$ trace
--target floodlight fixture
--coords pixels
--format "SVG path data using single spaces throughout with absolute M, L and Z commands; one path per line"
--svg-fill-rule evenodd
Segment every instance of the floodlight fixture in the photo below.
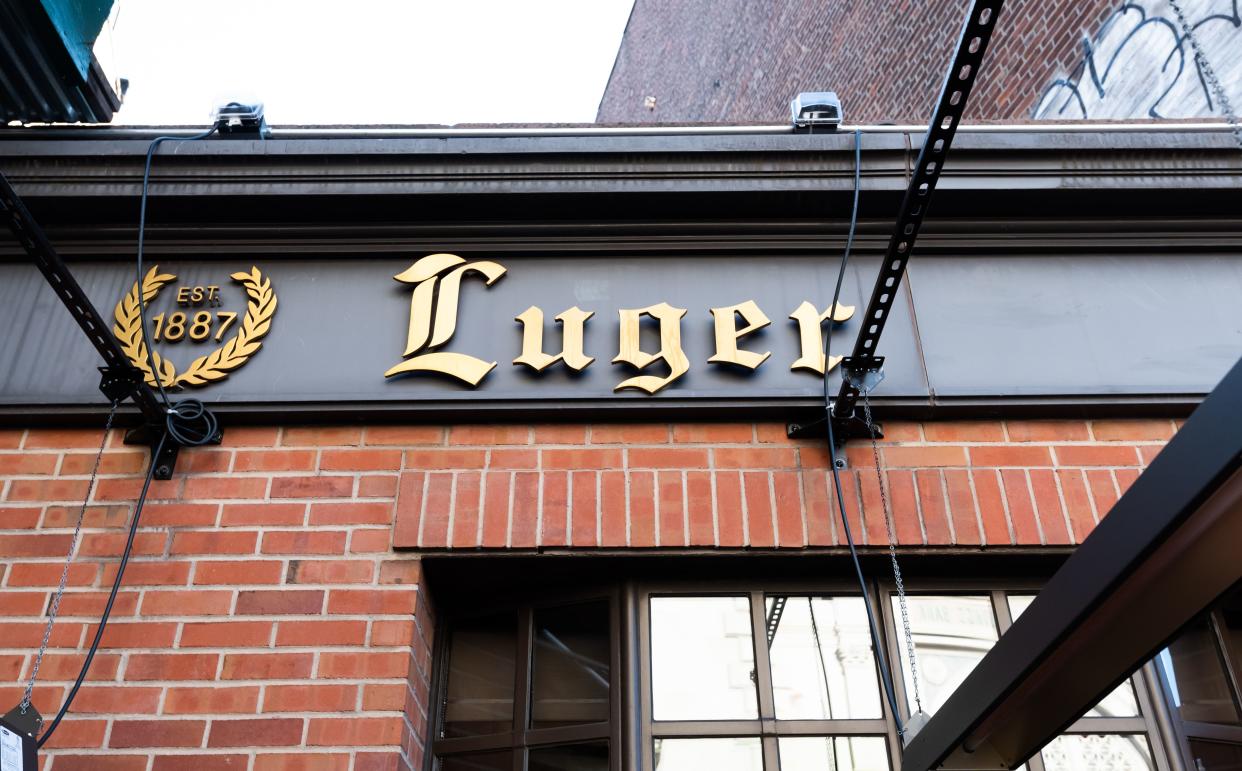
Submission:
M 836 130 L 842 122 L 842 112 L 840 100 L 835 92 L 826 91 L 822 92 L 801 92 L 791 101 L 791 119 L 795 128 L 826 128 L 830 130 Z

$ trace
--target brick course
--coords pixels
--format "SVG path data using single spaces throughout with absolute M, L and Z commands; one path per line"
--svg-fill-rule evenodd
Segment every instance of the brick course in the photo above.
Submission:
M 432 618 L 418 559 L 418 550 L 765 549 L 840 548 L 844 539 L 834 510 L 828 457 L 820 441 L 788 441 L 780 424 L 319 427 L 228 429 L 224 447 L 185 452 L 176 480 L 154 488 L 121 593 L 87 685 L 50 746 L 44 769 L 392 769 L 421 767 L 428 695 Z M 901 547 L 959 549 L 1066 547 L 1081 541 L 1177 429 L 1172 420 L 889 423 L 880 448 Z M 39 639 L 90 466 L 78 457 L 99 438 L 90 431 L 0 430 L 0 699 L 15 704 Z M 75 675 L 115 571 L 131 504 L 143 468 L 113 435 L 35 697 L 44 715 L 54 712 Z M 853 444 L 842 476 L 846 508 L 859 543 L 873 548 L 887 543 L 873 456 L 867 445 Z

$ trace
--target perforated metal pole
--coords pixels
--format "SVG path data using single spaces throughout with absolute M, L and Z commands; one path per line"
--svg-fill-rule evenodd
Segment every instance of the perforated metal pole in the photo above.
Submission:
M 4 175 L 0 173 L 0 214 L 17 239 L 105 362 L 113 387 L 125 392 L 122 396 L 132 396 L 148 423 L 160 426 L 164 425 L 166 416 L 163 404 L 122 350 L 110 329 L 25 206 L 21 198 Z M 111 400 L 119 398 L 114 391 L 107 394 Z
M 904 196 L 876 283 L 865 313 L 861 318 L 862 326 L 851 355 L 842 362 L 843 371 L 876 369 L 880 360 L 875 354 L 928 206 L 981 66 L 1004 0 L 975 0 L 966 19 L 952 64 L 947 75 L 907 190 Z M 861 425 L 855 418 L 855 408 L 860 391 L 846 377 L 831 410 L 838 441 L 868 434 L 855 430 Z

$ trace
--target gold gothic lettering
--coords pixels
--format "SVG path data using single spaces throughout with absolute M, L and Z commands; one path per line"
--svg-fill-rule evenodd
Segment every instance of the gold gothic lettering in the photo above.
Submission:
M 753 370 L 771 356 L 770 350 L 761 354 L 751 351 L 739 350 L 736 343 L 739 339 L 769 325 L 770 320 L 752 299 L 736 305 L 710 309 L 714 321 L 716 353 L 707 360 L 711 362 L 729 363 Z M 748 325 L 743 328 L 737 329 L 737 316 Z
M 397 281 L 414 285 L 411 302 L 405 360 L 385 371 L 385 377 L 416 371 L 429 371 L 443 373 L 475 386 L 496 366 L 496 362 L 487 362 L 469 355 L 451 352 L 429 352 L 413 355 L 421 351 L 428 351 L 448 342 L 455 332 L 461 281 L 467 273 L 478 273 L 484 276 L 486 285 L 490 286 L 507 272 L 504 267 L 492 261 L 468 262 L 457 255 L 440 253 L 421 258 L 405 271 L 393 276 Z M 441 277 L 446 270 L 451 271 Z
M 623 381 L 615 387 L 614 391 L 630 388 L 642 390 L 650 394 L 656 393 L 686 373 L 689 368 L 689 361 L 681 347 L 680 322 L 687 311 L 662 303 L 639 309 L 619 309 L 620 328 L 619 333 L 619 354 L 613 359 L 612 363 L 627 363 L 641 370 L 658 360 L 663 360 L 670 368 L 669 374 L 664 377 L 649 375 L 636 376 Z M 661 348 L 655 355 L 641 351 L 640 332 L 640 317 L 647 314 L 659 322 Z
M 523 364 L 537 371 L 542 371 L 560 359 L 571 369 L 579 372 L 593 362 L 595 358 L 584 355 L 584 324 L 594 313 L 574 306 L 554 318 L 562 324 L 562 352 L 554 356 L 543 352 L 543 333 L 544 313 L 539 307 L 531 306 L 515 318 L 523 325 L 522 354 L 513 360 L 513 364 Z
M 829 318 L 829 310 L 825 310 L 822 314 L 811 303 L 804 301 L 790 314 L 790 318 L 798 322 L 801 346 L 801 355 L 791 366 L 791 370 L 803 369 L 825 375 L 825 358 L 822 323 Z M 838 302 L 832 309 L 832 322 L 843 322 L 851 319 L 855 311 L 855 306 L 843 306 Z M 843 357 L 834 355 L 826 368 L 829 370 L 834 369 Z

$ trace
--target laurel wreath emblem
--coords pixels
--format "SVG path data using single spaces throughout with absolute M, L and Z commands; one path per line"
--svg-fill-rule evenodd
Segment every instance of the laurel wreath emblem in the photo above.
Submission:
M 278 303 L 269 278 L 264 278 L 257 267 L 252 266 L 250 272 L 234 272 L 230 277 L 245 288 L 249 300 L 245 317 L 239 330 L 234 336 L 210 353 L 194 360 L 184 372 L 178 374 L 173 364 L 153 351 L 149 359 L 140 316 L 139 291 L 144 305 L 149 305 L 163 287 L 176 280 L 176 275 L 159 273 L 157 264 L 144 277 L 140 288 L 137 282 L 116 306 L 114 332 L 128 358 L 144 375 L 148 385 L 157 386 L 156 370 L 159 374 L 158 384 L 164 387 L 203 386 L 227 377 L 229 373 L 243 365 L 262 345 L 262 340 L 268 332 Z M 153 359 L 155 370 L 150 366 Z

